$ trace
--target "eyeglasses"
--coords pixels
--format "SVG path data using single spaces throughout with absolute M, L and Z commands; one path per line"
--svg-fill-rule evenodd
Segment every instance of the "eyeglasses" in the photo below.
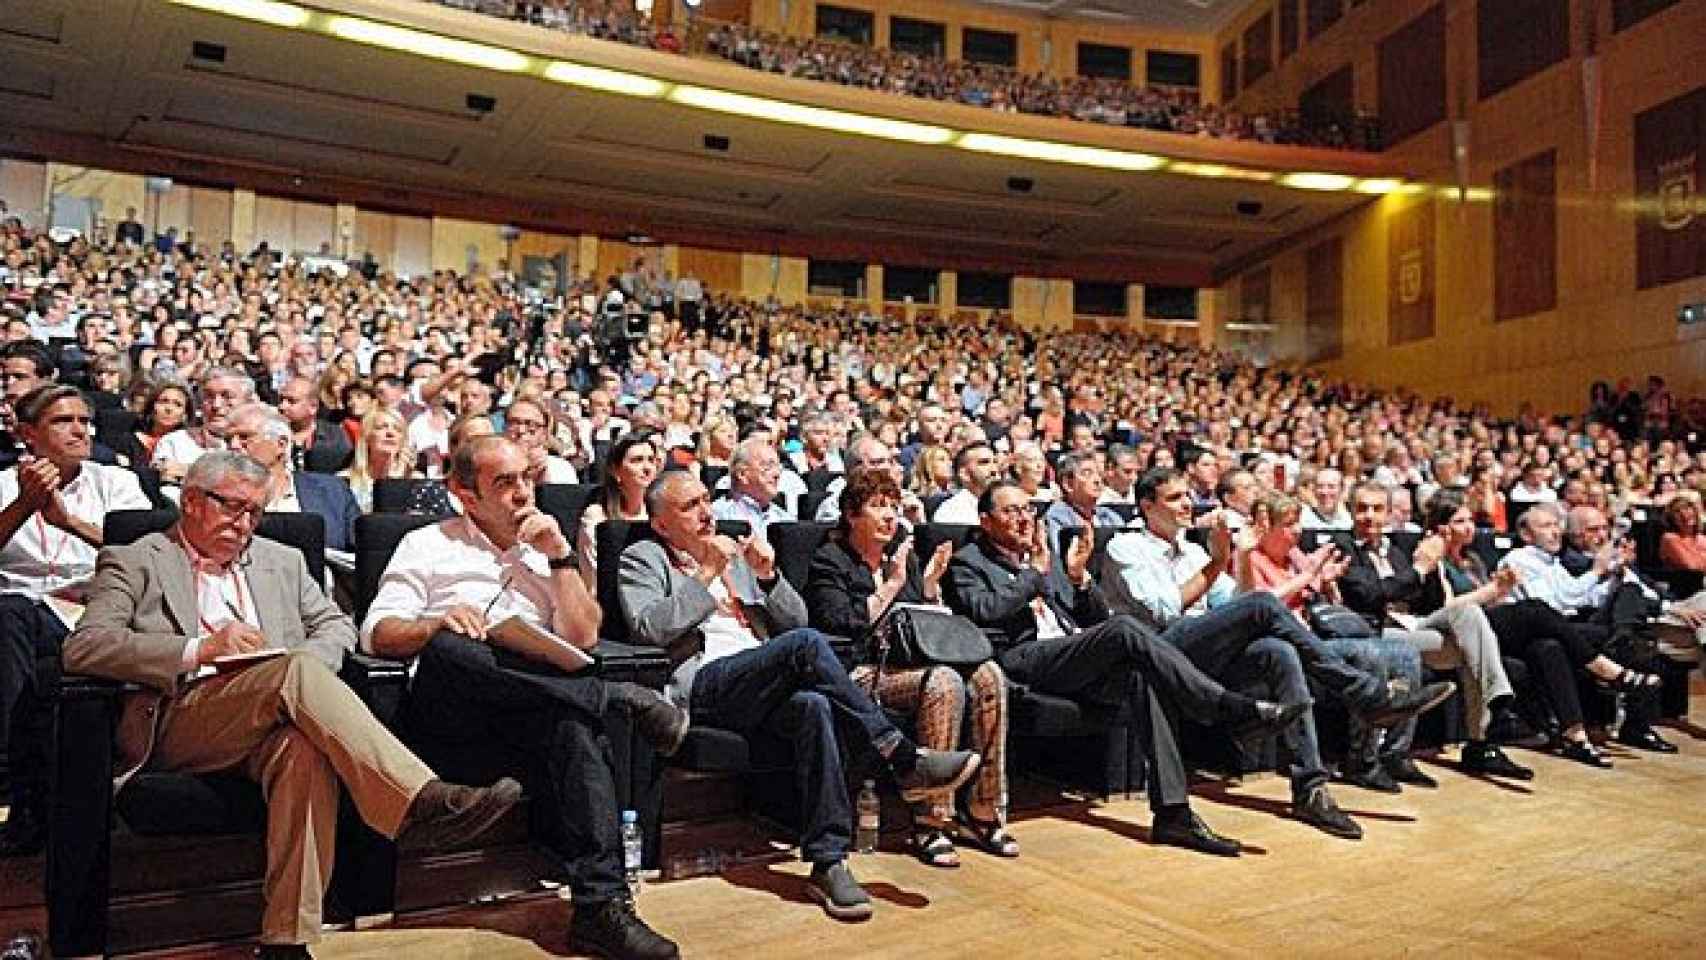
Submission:
M 249 504 L 236 497 L 227 496 L 211 490 L 202 489 L 198 491 L 217 507 L 220 513 L 230 520 L 237 521 L 247 518 L 251 524 L 258 525 L 265 510 L 266 504 Z

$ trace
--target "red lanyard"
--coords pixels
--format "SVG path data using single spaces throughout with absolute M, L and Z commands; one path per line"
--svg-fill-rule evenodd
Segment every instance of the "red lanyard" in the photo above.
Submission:
M 41 543 L 41 550 L 47 566 L 46 578 L 51 580 L 57 575 L 57 563 L 72 535 L 62 532 L 62 539 L 49 557 L 48 552 L 48 537 L 47 526 L 38 512 L 35 516 L 36 525 Z
M 177 540 L 184 551 L 192 569 L 192 589 L 197 609 L 197 616 L 203 635 L 209 635 L 217 631 L 216 627 L 207 620 L 201 611 L 202 593 L 203 562 L 180 532 Z M 247 609 L 242 581 L 236 577 L 236 569 L 229 569 L 225 575 L 231 577 L 236 596 L 235 606 L 226 601 L 226 608 L 237 615 L 235 619 L 247 622 Z

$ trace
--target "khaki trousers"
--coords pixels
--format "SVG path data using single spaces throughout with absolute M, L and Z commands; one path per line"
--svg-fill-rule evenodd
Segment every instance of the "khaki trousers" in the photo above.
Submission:
M 377 721 L 353 691 L 317 659 L 299 650 L 230 675 L 201 680 L 176 700 L 167 700 L 148 767 L 157 770 L 199 773 L 239 769 L 260 784 L 268 806 L 267 855 L 261 942 L 284 944 L 312 943 L 320 939 L 322 902 L 333 867 L 339 780 L 346 786 L 363 820 L 383 835 L 394 838 L 415 795 L 435 774 Z

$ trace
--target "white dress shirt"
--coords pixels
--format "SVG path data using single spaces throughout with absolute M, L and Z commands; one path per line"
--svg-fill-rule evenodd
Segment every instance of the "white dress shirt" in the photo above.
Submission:
M 169 464 L 188 466 L 194 463 L 202 454 L 215 447 L 203 443 L 199 436 L 207 440 L 210 445 L 215 439 L 199 430 L 179 429 L 165 435 L 157 441 L 150 464 L 156 468 Z
M 500 552 L 469 517 L 456 517 L 412 532 L 403 538 L 387 567 L 360 632 L 361 650 L 372 654 L 372 634 L 376 625 L 388 617 L 409 620 L 442 615 L 458 604 L 485 611 L 488 624 L 495 624 L 513 616 L 549 631 L 554 629 L 555 593 L 546 556 L 525 543 Z
M 978 510 L 978 497 L 967 490 L 962 489 L 950 496 L 938 505 L 930 522 L 941 524 L 977 525 L 980 521 Z
M 39 600 L 48 594 L 79 594 L 93 576 L 98 549 L 72 533 L 47 523 L 38 513 L 26 520 L 12 539 L 0 548 L 0 593 L 23 595 Z M 100 528 L 107 513 L 116 510 L 150 509 L 151 505 L 134 474 L 122 468 L 85 461 L 74 480 L 59 493 L 69 515 Z M 14 502 L 21 493 L 17 466 L 0 471 L 0 509 Z
M 1184 616 L 1198 615 L 1230 598 L 1236 585 L 1223 573 L 1190 608 L 1184 607 L 1181 585 L 1209 566 L 1211 557 L 1202 547 L 1186 538 L 1185 531 L 1180 530 L 1171 544 L 1146 529 L 1116 534 L 1109 543 L 1104 563 L 1107 574 L 1102 578 L 1110 607 L 1116 611 L 1137 614 L 1147 611 L 1161 626 L 1169 625 Z
M 1558 557 L 1532 544 L 1510 551 L 1499 564 L 1517 569 L 1522 578 L 1521 584 L 1508 598 L 1509 602 L 1537 598 L 1562 613 L 1569 615 L 1581 609 L 1596 608 L 1608 597 L 1613 587 L 1613 579 L 1600 576 L 1591 568 L 1579 576 L 1570 575 Z

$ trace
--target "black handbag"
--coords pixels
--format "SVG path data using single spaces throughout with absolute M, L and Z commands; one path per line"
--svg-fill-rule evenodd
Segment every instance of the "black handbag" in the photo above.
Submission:
M 973 668 L 994 657 L 993 647 L 986 634 L 968 619 L 946 611 L 905 605 L 894 608 L 884 619 L 887 626 L 880 634 L 887 644 L 882 657 L 884 663 L 900 667 L 918 667 L 938 665 L 960 668 Z
M 1379 637 L 1378 631 L 1367 619 L 1344 605 L 1327 602 L 1312 603 L 1307 609 L 1308 619 L 1314 633 L 1320 638 L 1329 640 L 1342 639 L 1370 639 Z

